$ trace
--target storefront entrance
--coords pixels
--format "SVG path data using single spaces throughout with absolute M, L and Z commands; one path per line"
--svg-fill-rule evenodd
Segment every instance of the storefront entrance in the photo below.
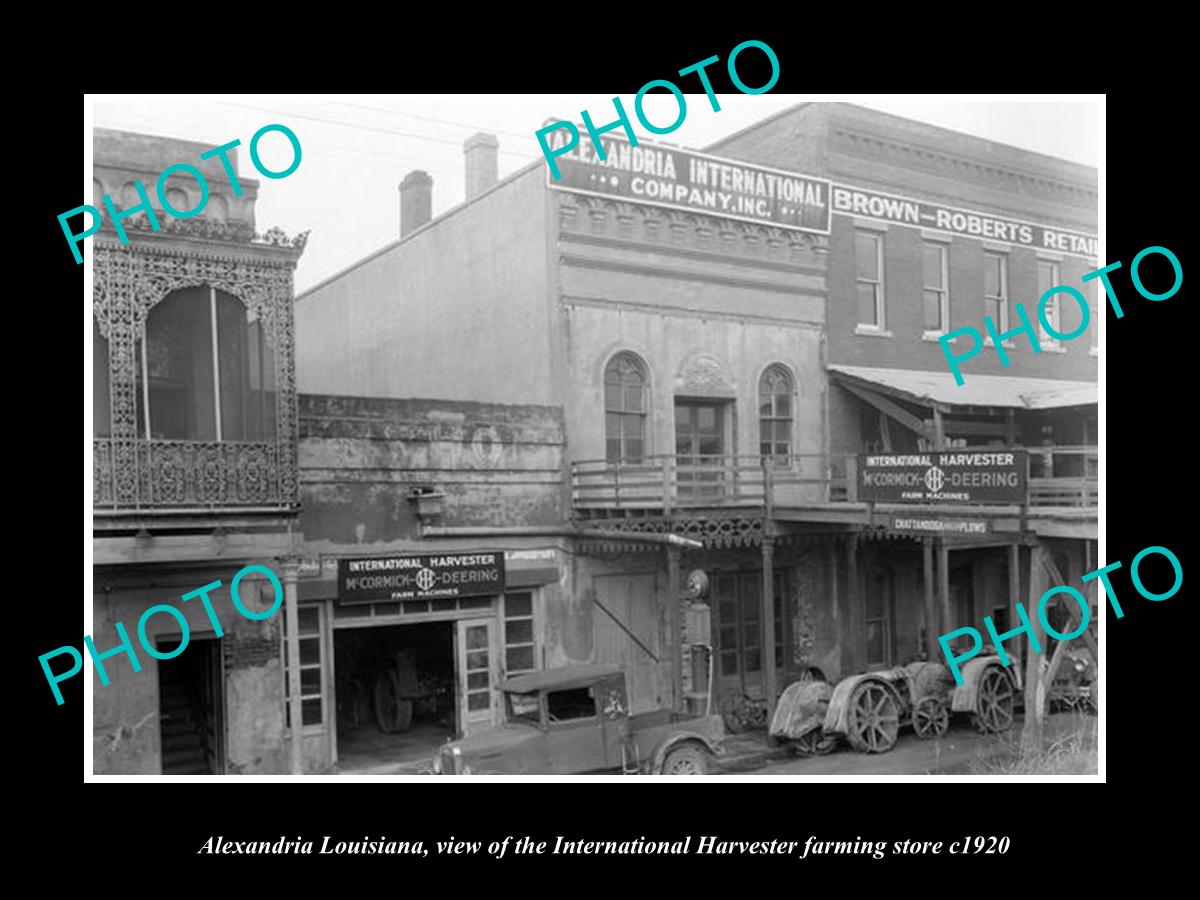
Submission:
M 339 767 L 342 771 L 363 770 L 432 757 L 441 743 L 456 736 L 460 730 L 455 671 L 455 621 L 436 621 L 365 628 L 341 629 L 334 632 L 337 711 L 336 723 Z

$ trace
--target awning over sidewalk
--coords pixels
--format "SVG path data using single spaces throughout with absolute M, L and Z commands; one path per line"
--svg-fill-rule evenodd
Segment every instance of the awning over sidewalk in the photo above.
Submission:
M 996 407 L 1032 410 L 1070 407 L 1098 403 L 1098 387 L 1097 383 L 1023 377 L 970 374 L 961 386 L 957 385 L 949 371 L 934 371 L 865 367 L 831 364 L 827 367 L 835 381 L 842 380 L 847 384 L 873 388 L 900 398 L 925 405 Z

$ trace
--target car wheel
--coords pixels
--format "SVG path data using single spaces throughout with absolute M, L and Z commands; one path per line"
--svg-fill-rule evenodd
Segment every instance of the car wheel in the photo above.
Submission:
M 708 773 L 710 753 L 693 744 L 673 748 L 667 753 L 660 771 L 662 775 L 677 776 L 702 776 Z

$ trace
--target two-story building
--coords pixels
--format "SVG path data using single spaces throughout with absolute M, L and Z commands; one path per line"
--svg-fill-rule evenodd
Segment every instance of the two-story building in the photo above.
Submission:
M 1095 365 L 1087 337 L 1032 355 L 1013 338 L 1011 368 L 1000 368 L 989 351 L 966 365 L 967 384 L 955 386 L 936 337 L 991 314 L 1008 330 L 1016 300 L 1036 308 L 1036 289 L 1085 272 L 1095 245 L 1095 173 L 1083 167 L 841 103 L 791 109 L 702 153 L 605 137 L 606 160 L 582 147 L 558 158 L 564 177 L 551 180 L 543 160 L 497 182 L 493 140 L 478 136 L 467 142 L 467 200 L 431 221 L 428 175 L 413 172 L 400 185 L 400 238 L 297 298 L 304 551 L 314 574 L 298 587 L 327 648 L 318 670 L 323 716 L 306 724 L 312 765 L 368 765 L 412 744 L 372 734 L 372 694 L 400 697 L 390 662 L 404 655 L 419 675 L 409 693 L 428 742 L 496 722 L 499 678 L 531 668 L 595 661 L 626 669 L 632 709 L 704 707 L 711 683 L 719 708 L 772 700 L 787 681 L 809 672 L 829 679 L 937 653 L 936 635 L 995 612 L 998 625 L 1032 582 L 1028 547 L 1056 552 L 1068 578 L 1089 562 L 1095 531 Z M 505 555 L 505 575 L 441 600 L 414 586 L 364 599 L 349 566 L 416 567 L 440 578 L 428 557 Z M 875 490 L 890 464 L 930 486 L 907 496 Z M 947 483 L 1004 483 L 998 494 L 942 488 Z M 1072 310 L 1052 312 L 1067 332 Z M 927 456 L 954 449 L 963 459 Z
M 141 671 L 125 652 L 103 660 L 109 685 L 93 675 L 93 761 L 96 774 L 227 774 L 289 772 L 283 614 L 255 622 L 235 610 L 229 594 L 231 579 L 245 564 L 267 565 L 284 581 L 294 609 L 296 566 L 289 563 L 299 504 L 292 274 L 304 245 L 304 235 L 291 240 L 276 229 L 257 235 L 254 212 L 259 182 L 243 177 L 235 193 L 218 159 L 199 160 L 210 145 L 98 128 L 94 134 L 94 205 L 110 194 L 117 209 L 132 209 L 140 202 L 136 181 L 148 186 L 160 228 L 155 231 L 145 214 L 123 220 L 129 241 L 122 243 L 109 224 L 93 238 L 89 263 L 93 268 L 93 640 L 98 654 L 122 644 L 115 625 L 123 623 Z M 164 211 L 154 186 L 162 170 L 182 162 L 200 167 L 208 188 L 178 171 L 164 185 L 173 210 L 205 209 L 196 218 L 176 219 Z M 163 663 L 142 649 L 149 645 L 165 656 L 181 645 L 184 630 L 171 614 L 148 616 L 143 640 L 136 627 L 145 612 L 159 603 L 173 606 L 186 616 L 189 635 L 184 653 Z M 238 594 L 249 608 L 271 608 L 275 592 L 268 581 L 247 576 Z M 208 594 L 212 617 L 200 600 L 182 601 L 182 595 L 220 581 Z M 293 633 L 293 656 L 307 660 L 312 642 Z

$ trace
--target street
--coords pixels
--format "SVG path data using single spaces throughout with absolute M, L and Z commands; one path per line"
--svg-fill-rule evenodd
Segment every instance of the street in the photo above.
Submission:
M 928 741 L 920 740 L 909 730 L 904 730 L 892 750 L 882 754 L 856 753 L 843 743 L 832 754 L 811 758 L 782 758 L 754 768 L 727 766 L 720 774 L 768 776 L 793 775 L 948 775 L 987 774 L 986 764 L 973 772 L 971 763 L 989 758 L 1010 756 L 1006 752 L 1019 745 L 1023 717 L 1018 716 L 1012 730 L 1003 736 L 982 735 L 966 722 L 954 724 L 944 738 Z M 1046 716 L 1045 731 L 1047 743 L 1052 743 L 1078 730 L 1082 724 L 1092 724 L 1095 719 L 1069 713 L 1060 713 Z

